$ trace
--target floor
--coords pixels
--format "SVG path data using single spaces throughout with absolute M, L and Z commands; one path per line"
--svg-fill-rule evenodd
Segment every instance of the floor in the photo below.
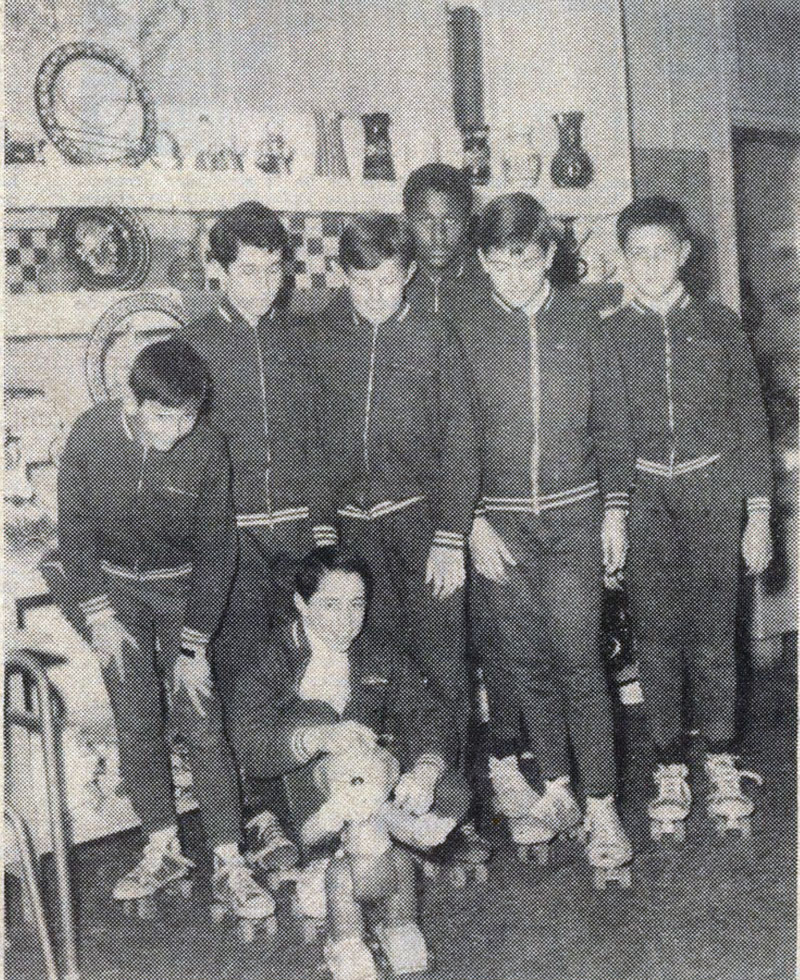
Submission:
M 685 845 L 651 842 L 643 813 L 651 766 L 639 708 L 619 709 L 623 768 L 623 815 L 636 850 L 633 888 L 594 892 L 578 844 L 559 845 L 548 868 L 520 865 L 497 827 L 498 848 L 488 883 L 454 891 L 444 882 L 426 883 L 422 903 L 422 924 L 437 965 L 430 975 L 438 980 L 730 980 L 789 980 L 795 976 L 796 870 L 796 656 L 793 642 L 776 662 L 749 675 L 742 747 L 743 764 L 763 774 L 751 840 L 718 839 L 704 818 L 702 799 L 691 813 Z M 305 980 L 319 976 L 320 943 L 303 946 L 298 925 L 284 909 L 279 910 L 280 929 L 276 938 L 242 946 L 232 931 L 210 922 L 203 888 L 189 900 L 165 910 L 164 918 L 154 923 L 125 919 L 107 898 L 117 876 L 134 862 L 140 837 L 134 832 L 76 848 L 73 855 L 79 911 L 82 976 L 94 980 L 117 977 L 174 980 Z M 25 980 L 43 975 L 36 940 L 27 927 L 11 919 L 5 967 L 9 978 Z M 183 827 L 190 851 L 203 862 L 199 823 L 190 815 Z M 703 784 L 698 775 L 694 791 L 702 798 Z

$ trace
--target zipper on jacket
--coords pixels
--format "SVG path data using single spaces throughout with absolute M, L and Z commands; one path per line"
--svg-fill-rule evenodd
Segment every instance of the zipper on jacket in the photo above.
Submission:
M 373 325 L 368 379 L 365 409 L 365 420 L 363 434 L 363 443 L 365 474 L 365 479 L 369 481 L 370 466 L 369 449 L 369 430 L 373 396 L 377 342 L 378 324 Z M 361 506 L 366 506 L 366 494 L 362 494 Z
M 532 430 L 531 471 L 532 502 L 534 514 L 540 514 L 539 497 L 540 441 L 541 399 L 541 384 L 538 333 L 538 328 L 535 315 L 529 318 L 530 343 L 531 351 L 531 408 Z
M 673 380 L 673 353 L 671 332 L 666 313 L 661 315 L 665 346 L 665 369 L 668 423 L 670 435 L 670 447 L 669 464 L 670 476 L 673 472 L 676 454 L 675 435 L 675 422 Z
M 143 445 L 136 491 L 137 507 L 140 512 L 140 519 L 142 516 L 142 505 L 141 496 L 143 492 L 143 488 L 145 468 L 148 452 L 148 447 Z M 141 560 L 140 562 L 142 540 L 141 539 L 141 534 L 137 533 L 139 540 L 140 552 L 134 563 L 134 571 L 138 576 L 140 572 Z
M 266 512 L 271 517 L 272 513 L 271 490 L 271 454 L 270 437 L 268 421 L 266 381 L 263 362 L 263 353 L 258 333 L 258 325 L 254 325 L 253 329 L 262 399 L 263 423 L 266 442 L 267 458 L 265 477 Z
M 442 280 L 442 276 L 433 278 L 431 278 L 434 290 L 434 313 L 437 314 L 440 312 L 440 287 Z

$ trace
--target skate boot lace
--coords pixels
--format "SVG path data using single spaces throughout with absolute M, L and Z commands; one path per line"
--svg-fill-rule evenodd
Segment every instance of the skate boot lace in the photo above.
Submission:
M 169 845 L 165 846 L 148 842 L 143 851 L 143 855 L 139 863 L 126 877 L 130 880 L 146 884 L 159 884 L 158 873 L 165 868 L 169 870 L 169 862 L 187 868 L 193 867 L 194 863 L 183 856 L 180 852 Z
M 586 850 L 593 864 L 595 860 L 604 865 L 613 866 L 626 863 L 632 856 L 631 846 L 613 803 L 603 804 L 587 807 L 585 826 L 588 838 Z
M 260 897 L 263 893 L 253 878 L 251 870 L 244 864 L 224 864 L 219 868 L 217 873 L 220 879 L 227 879 L 228 889 L 240 904 L 245 904 L 251 899 Z
M 580 812 L 574 799 L 566 784 L 558 781 L 548 786 L 532 816 L 557 832 L 571 828 L 580 822 Z
M 658 787 L 659 797 L 669 801 L 686 802 L 689 795 L 689 788 L 686 781 L 687 771 L 686 767 L 682 765 L 669 765 L 659 767 L 654 777 L 654 781 Z
M 736 798 L 743 795 L 741 783 L 743 777 L 752 780 L 759 786 L 763 785 L 763 779 L 760 774 L 749 770 L 741 770 L 736 767 L 737 757 L 732 755 L 722 754 L 709 757 L 706 761 L 706 768 L 710 778 L 714 784 L 713 791 L 715 796 Z

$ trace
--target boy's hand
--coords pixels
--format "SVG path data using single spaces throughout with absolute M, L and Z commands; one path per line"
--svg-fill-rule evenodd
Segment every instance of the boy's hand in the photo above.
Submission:
M 318 753 L 342 754 L 352 750 L 359 751 L 371 748 L 376 744 L 377 736 L 373 730 L 362 724 L 352 720 L 348 720 L 334 724 L 309 727 L 304 732 L 302 742 L 305 749 L 312 756 Z
M 610 508 L 605 510 L 601 531 L 604 566 L 607 574 L 613 574 L 621 569 L 625 563 L 628 545 L 626 512 L 618 508 Z
M 203 703 L 203 699 L 211 699 L 213 682 L 209 663 L 205 653 L 196 652 L 193 656 L 181 654 L 176 658 L 173 676 L 173 690 L 175 694 L 183 688 L 200 716 L 207 717 L 207 711 Z
M 434 597 L 443 600 L 454 593 L 464 585 L 466 574 L 463 549 L 438 546 L 432 546 L 429 553 L 426 571 L 426 583 L 432 584 L 432 593 Z
M 124 682 L 125 678 L 124 661 L 124 648 L 126 644 L 135 650 L 139 649 L 138 643 L 117 617 L 113 615 L 96 621 L 90 625 L 91 635 L 90 644 L 102 667 L 106 667 L 114 660 L 120 681 Z
M 421 763 L 401 776 L 394 790 L 394 801 L 397 806 L 417 816 L 427 813 L 432 807 L 434 800 L 435 787 L 440 775 L 440 771 L 438 767 L 429 763 Z
M 747 567 L 747 574 L 756 575 L 765 571 L 771 561 L 773 553 L 769 514 L 765 512 L 754 512 L 749 515 L 743 535 L 741 546 L 741 552 Z
M 491 525 L 486 518 L 481 516 L 474 519 L 469 539 L 469 544 L 473 568 L 477 573 L 494 582 L 502 582 L 507 580 L 506 566 L 514 567 L 516 562 L 502 538 Z

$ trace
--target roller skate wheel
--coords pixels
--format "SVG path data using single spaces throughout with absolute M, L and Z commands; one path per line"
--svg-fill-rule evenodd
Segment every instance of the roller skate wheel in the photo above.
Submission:
M 155 896 L 147 896 L 136 900 L 136 913 L 139 918 L 147 921 L 154 920 L 157 916 L 157 904 Z
M 533 845 L 531 849 L 538 865 L 541 866 L 545 866 L 548 864 L 549 856 L 549 847 L 547 843 Z
M 749 818 L 742 818 L 739 823 L 742 839 L 750 839 L 752 836 L 752 826 Z
M 524 864 L 528 864 L 530 856 L 529 851 L 528 845 L 518 845 L 517 850 L 517 856 L 520 863 Z
M 686 831 L 685 824 L 681 821 L 676 823 L 674 829 L 674 838 L 676 842 L 681 843 L 685 842 Z
M 483 884 L 487 882 L 489 877 L 489 872 L 488 867 L 484 864 L 477 864 L 474 868 L 474 879 L 476 883 Z
M 213 921 L 217 924 L 221 923 L 225 917 L 227 910 L 225 906 L 221 904 L 212 904 L 210 907 L 210 914 Z
M 307 919 L 296 895 L 293 894 L 290 905 L 290 911 L 291 917 L 297 920 L 303 920 Z
M 193 882 L 189 879 L 185 878 L 173 883 L 168 887 L 168 893 L 172 896 L 185 898 L 189 898 L 191 896 L 193 888 Z
M 607 885 L 606 869 L 600 868 L 595 868 L 593 874 L 593 882 L 595 890 L 605 890 Z
M 650 825 L 650 835 L 652 840 L 657 842 L 661 840 L 663 835 L 663 825 L 657 820 L 651 820 Z
M 438 879 L 440 871 L 439 866 L 432 862 L 426 861 L 423 864 L 423 872 L 425 877 L 431 880 L 435 880 Z
M 137 901 L 133 899 L 122 900 L 121 906 L 124 917 L 132 918 L 136 916 L 137 912 Z
M 271 916 L 264 921 L 264 931 L 266 936 L 273 937 L 277 934 L 278 928 L 278 922 L 276 916 Z
M 465 887 L 467 883 L 467 873 L 465 869 L 459 865 L 455 865 L 448 870 L 448 880 L 452 887 L 458 889 Z
M 236 931 L 239 939 L 243 944 L 248 945 L 255 940 L 257 932 L 257 923 L 253 920 L 245 919 L 241 919 L 237 921 Z
M 313 919 L 305 919 L 302 923 L 302 931 L 303 943 L 306 945 L 312 944 L 317 939 L 318 929 L 317 921 Z

